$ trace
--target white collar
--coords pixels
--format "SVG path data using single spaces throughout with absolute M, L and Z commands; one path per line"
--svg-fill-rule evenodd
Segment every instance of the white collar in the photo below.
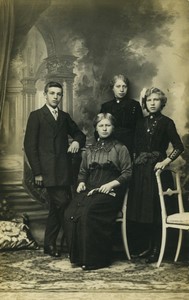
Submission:
M 47 104 L 46 105 L 52 114 L 53 111 L 57 111 L 58 113 L 58 107 L 54 108 Z

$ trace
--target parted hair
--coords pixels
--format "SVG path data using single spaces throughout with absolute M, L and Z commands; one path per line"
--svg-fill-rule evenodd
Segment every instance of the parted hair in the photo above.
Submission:
M 114 127 L 115 125 L 116 120 L 115 120 L 114 116 L 113 116 L 109 113 L 100 113 L 94 118 L 93 123 L 94 128 L 96 128 L 97 124 L 102 120 L 104 119 L 108 119 Z
M 51 81 L 47 83 L 44 88 L 44 93 L 47 93 L 49 88 L 52 87 L 57 87 L 61 89 L 63 94 L 63 87 L 59 82 Z
M 122 74 L 118 74 L 120 75 L 114 75 L 110 82 L 110 86 L 112 89 L 114 85 L 118 79 L 123 80 L 123 83 L 124 81 L 126 85 L 129 86 L 129 82 L 128 78 L 124 75 Z

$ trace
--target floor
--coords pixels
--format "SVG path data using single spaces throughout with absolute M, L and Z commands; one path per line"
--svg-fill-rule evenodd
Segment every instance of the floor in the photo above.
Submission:
M 22 292 L 12 293 L 8 292 L 4 293 L 0 293 L 1 300 L 44 300 L 48 299 L 53 300 L 189 300 L 189 293 L 156 293 L 136 292 L 138 291 L 119 293 L 120 292 L 112 293 L 79 293 L 81 292 L 74 293 L 70 292 L 64 293 L 47 291 L 49 292 L 36 292 L 34 291 L 30 292 Z

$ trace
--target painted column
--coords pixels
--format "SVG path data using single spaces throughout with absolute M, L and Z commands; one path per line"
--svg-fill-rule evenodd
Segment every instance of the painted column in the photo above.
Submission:
M 20 98 L 21 87 L 19 83 L 18 85 L 13 86 L 13 87 L 8 85 L 7 88 L 6 98 L 5 113 L 3 120 L 3 124 L 5 124 L 6 131 L 5 132 L 7 146 L 16 153 L 21 153 L 22 149 L 22 102 Z M 12 149 L 10 148 L 13 147 Z
M 75 76 L 73 72 L 74 64 L 75 59 L 76 61 L 76 57 L 71 55 L 64 55 L 60 56 L 52 55 L 47 58 L 46 61 L 47 70 L 48 74 L 46 76 L 46 82 L 53 81 L 59 82 L 59 83 L 63 85 L 64 89 L 64 94 L 62 102 L 60 106 L 60 108 L 67 112 L 73 117 L 73 84 Z
M 26 77 L 21 80 L 21 81 L 23 85 L 22 96 L 23 94 L 23 128 L 25 128 L 26 124 L 28 119 L 29 113 L 35 109 L 35 98 L 36 90 L 35 85 L 36 79 L 28 77 Z

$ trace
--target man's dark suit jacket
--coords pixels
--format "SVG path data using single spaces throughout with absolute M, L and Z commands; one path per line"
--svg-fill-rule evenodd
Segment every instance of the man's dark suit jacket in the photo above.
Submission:
M 58 112 L 58 120 L 56 121 L 45 104 L 43 107 L 35 111 L 31 112 L 27 124 L 24 142 L 24 148 L 34 176 L 38 175 L 42 175 L 44 184 L 45 187 L 54 186 L 66 186 L 73 183 L 72 164 L 71 160 L 72 160 L 71 154 L 67 152 L 69 146 L 68 141 L 68 136 L 70 136 L 79 143 L 80 147 L 84 146 L 86 137 L 71 118 L 69 114 L 60 110 Z

